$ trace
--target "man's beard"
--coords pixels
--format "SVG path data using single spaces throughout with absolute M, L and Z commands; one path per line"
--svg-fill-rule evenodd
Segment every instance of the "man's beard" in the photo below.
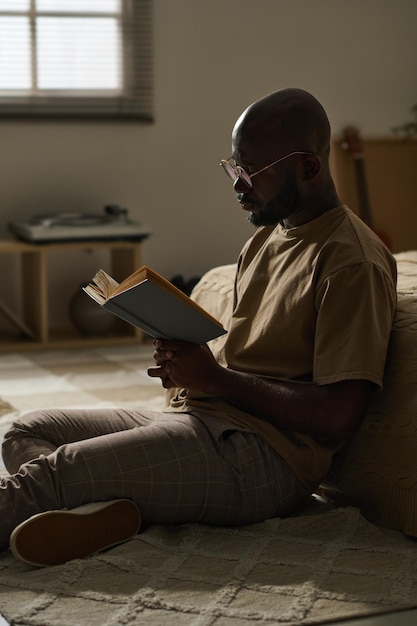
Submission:
M 299 200 L 300 196 L 296 180 L 296 176 L 294 172 L 290 172 L 286 184 L 274 200 L 269 203 L 257 214 L 250 212 L 247 220 L 256 227 L 270 225 L 275 225 L 282 222 L 297 212 L 299 205 Z

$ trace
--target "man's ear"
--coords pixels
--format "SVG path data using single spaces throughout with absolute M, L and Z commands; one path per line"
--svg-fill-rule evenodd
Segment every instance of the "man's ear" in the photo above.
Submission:
M 322 161 L 319 155 L 315 154 L 306 155 L 302 158 L 303 176 L 303 181 L 307 182 L 311 182 L 319 176 L 322 170 Z

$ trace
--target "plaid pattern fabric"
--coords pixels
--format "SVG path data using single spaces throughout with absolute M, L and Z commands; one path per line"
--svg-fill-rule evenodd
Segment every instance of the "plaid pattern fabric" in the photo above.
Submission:
M 214 524 L 245 524 L 288 513 L 300 500 L 296 482 L 275 453 L 258 437 L 216 418 L 184 414 L 168 414 L 146 411 L 109 409 L 60 409 L 32 412 L 16 423 L 6 435 L 3 446 L 3 457 L 8 470 L 16 473 L 21 463 L 35 459 L 20 468 L 19 474 L 3 480 L 3 489 L 8 490 L 8 499 L 13 501 L 14 524 L 40 511 L 65 507 L 73 508 L 84 503 L 119 498 L 128 498 L 138 503 L 144 523 L 200 522 Z

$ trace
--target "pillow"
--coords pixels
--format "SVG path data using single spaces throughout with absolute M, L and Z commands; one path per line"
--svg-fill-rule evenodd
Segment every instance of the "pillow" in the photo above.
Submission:
M 237 267 L 236 263 L 213 268 L 206 273 L 195 286 L 191 294 L 191 298 L 220 322 L 227 330 L 232 312 L 233 299 L 234 281 Z
M 398 270 L 398 306 L 394 321 L 386 367 L 384 389 L 375 395 L 367 415 L 358 433 L 335 457 L 331 470 L 320 487 L 319 493 L 339 505 L 352 505 L 358 507 L 369 520 L 382 526 L 400 530 L 417 538 L 417 252 L 413 251 L 396 255 Z

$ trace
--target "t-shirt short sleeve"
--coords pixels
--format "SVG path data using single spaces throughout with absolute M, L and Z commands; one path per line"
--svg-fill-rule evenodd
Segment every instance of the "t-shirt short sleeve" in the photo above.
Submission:
M 382 388 L 387 345 L 385 337 L 389 336 L 396 304 L 390 278 L 375 264 L 366 261 L 337 270 L 327 277 L 319 287 L 316 295 L 317 319 L 313 371 L 313 381 L 322 385 L 349 379 L 362 379 L 371 381 Z

